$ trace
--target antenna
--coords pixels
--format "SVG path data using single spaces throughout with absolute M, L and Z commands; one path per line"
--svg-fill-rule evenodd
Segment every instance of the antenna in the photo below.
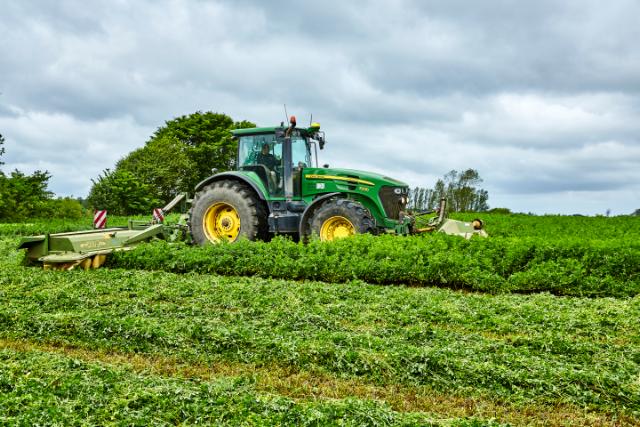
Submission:
M 310 122 L 309 126 L 310 128 L 313 122 L 313 115 L 314 114 L 310 113 Z
M 285 123 L 289 123 L 289 117 L 287 111 L 286 104 L 284 104 L 285 119 Z

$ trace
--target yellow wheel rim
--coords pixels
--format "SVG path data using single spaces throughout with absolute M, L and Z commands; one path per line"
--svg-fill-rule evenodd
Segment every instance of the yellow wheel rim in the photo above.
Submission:
M 351 236 L 355 234 L 355 228 L 351 221 L 344 217 L 340 216 L 334 216 L 327 219 L 321 226 L 320 235 L 322 241 L 330 241 Z
M 225 240 L 231 242 L 235 241 L 238 237 L 240 232 L 240 218 L 236 209 L 230 204 L 220 202 L 209 207 L 203 218 L 203 228 L 208 239 L 213 242 L 219 242 Z

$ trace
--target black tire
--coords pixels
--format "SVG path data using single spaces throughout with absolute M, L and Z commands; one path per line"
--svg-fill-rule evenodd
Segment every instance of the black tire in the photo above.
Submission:
M 314 211 L 308 222 L 307 228 L 312 236 L 319 236 L 322 240 L 326 240 L 321 234 L 322 227 L 330 220 L 337 217 L 346 218 L 353 226 L 353 230 L 354 234 L 372 233 L 375 229 L 375 223 L 369 211 L 359 202 L 347 199 L 336 198 L 338 199 L 330 199 L 326 201 Z
M 200 245 L 218 242 L 222 239 L 215 240 L 207 231 L 204 221 L 208 211 L 216 205 L 225 204 L 234 208 L 239 218 L 239 231 L 235 238 L 224 238 L 231 242 L 236 241 L 242 237 L 252 241 L 266 238 L 268 233 L 267 214 L 264 204 L 250 187 L 236 181 L 222 180 L 211 184 L 205 187 L 195 195 L 189 214 L 189 219 L 188 223 L 193 242 Z

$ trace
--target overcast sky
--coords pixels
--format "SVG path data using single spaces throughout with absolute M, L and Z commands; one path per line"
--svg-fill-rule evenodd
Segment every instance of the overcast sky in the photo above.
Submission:
M 57 1 L 4 1 L 0 13 L 0 133 L 6 137 L 5 171 L 45 169 L 53 174 L 50 187 L 57 195 L 87 196 L 92 179 L 130 151 L 143 145 L 155 129 L 171 118 L 199 110 L 221 112 L 262 125 L 278 124 L 284 117 L 283 104 L 305 124 L 311 112 L 326 132 L 327 144 L 320 163 L 381 172 L 416 186 L 432 186 L 436 179 L 452 169 L 476 168 L 484 179 L 491 207 L 508 207 L 515 211 L 542 213 L 624 214 L 640 207 L 640 2 L 635 0 L 589 1 L 337 1 L 305 2 L 265 1 Z

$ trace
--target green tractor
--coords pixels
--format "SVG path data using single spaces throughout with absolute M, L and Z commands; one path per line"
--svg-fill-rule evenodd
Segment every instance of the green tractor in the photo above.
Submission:
M 446 233 L 468 235 L 483 234 L 481 223 L 466 223 L 444 219 L 444 205 L 439 215 L 425 227 L 418 230 L 415 226 L 415 218 L 406 212 L 410 189 L 407 184 L 375 173 L 318 166 L 318 149 L 324 149 L 325 138 L 319 124 L 313 123 L 307 128 L 298 128 L 293 115 L 288 126 L 239 129 L 232 132 L 238 143 L 237 171 L 219 173 L 209 177 L 197 185 L 189 214 L 189 228 L 194 242 L 201 245 L 223 241 L 233 242 L 241 238 L 252 240 L 265 239 L 274 234 L 284 234 L 303 239 L 316 234 L 323 242 L 362 233 L 393 233 L 403 235 L 424 231 L 435 231 L 449 221 Z

